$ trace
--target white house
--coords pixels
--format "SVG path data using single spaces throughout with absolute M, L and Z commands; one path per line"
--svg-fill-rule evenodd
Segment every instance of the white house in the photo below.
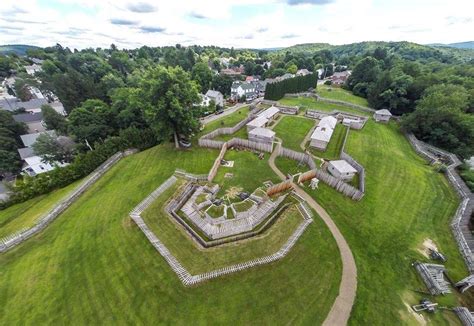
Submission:
M 40 72 L 42 70 L 41 65 L 34 63 L 33 65 L 29 65 L 25 66 L 25 67 L 27 74 L 32 75 L 33 75 L 37 72 Z
M 247 131 L 249 132 L 254 129 L 257 128 L 264 128 L 269 121 L 268 119 L 264 117 L 259 116 L 249 122 L 246 126 L 247 126 Z
M 330 161 L 328 167 L 328 171 L 335 177 L 339 179 L 346 180 L 352 180 L 352 179 L 357 172 L 358 171 L 347 162 L 348 161 L 342 160 L 337 160 L 333 161 Z
M 311 74 L 311 72 L 307 69 L 301 69 L 296 72 L 296 76 L 305 76 Z
M 208 107 L 210 104 L 211 99 L 207 96 L 203 94 L 199 94 L 201 98 L 201 102 L 200 102 L 199 106 L 204 107 Z
M 388 122 L 390 119 L 392 115 L 389 110 L 385 109 L 381 109 L 376 111 L 373 116 L 376 122 Z
M 224 97 L 222 93 L 218 91 L 214 90 L 208 90 L 205 95 L 211 100 L 212 100 L 215 102 L 216 106 L 224 107 Z
M 318 125 L 312 134 L 310 138 L 310 146 L 320 150 L 326 150 L 328 144 L 331 138 L 337 123 L 337 119 L 331 116 L 327 116 L 322 118 Z
M 231 87 L 231 98 L 235 100 L 238 100 L 245 96 L 246 100 L 252 100 L 256 98 L 257 97 L 257 93 L 256 88 L 254 84 L 250 82 L 248 82 L 234 81 Z
M 315 71 L 318 73 L 318 78 L 321 79 L 323 77 L 325 70 L 322 68 L 319 69 Z
M 253 141 L 261 143 L 272 143 L 274 139 L 275 136 L 275 132 L 269 129 L 263 128 L 253 128 L 248 134 L 248 140 Z

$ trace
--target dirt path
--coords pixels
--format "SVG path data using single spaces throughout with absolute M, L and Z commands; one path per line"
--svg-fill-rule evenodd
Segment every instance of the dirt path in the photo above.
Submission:
M 354 258 L 350 248 L 344 237 L 334 222 L 324 208 L 320 206 L 317 202 L 302 189 L 298 185 L 294 184 L 294 189 L 297 194 L 304 198 L 307 202 L 317 213 L 326 224 L 335 239 L 340 252 L 342 263 L 342 276 L 338 295 L 330 311 L 323 324 L 327 326 L 346 325 L 348 321 L 356 295 L 357 283 L 357 270 Z M 275 166 L 275 159 L 282 144 L 277 144 L 269 160 L 269 164 L 272 169 L 282 180 L 286 179 L 285 175 Z

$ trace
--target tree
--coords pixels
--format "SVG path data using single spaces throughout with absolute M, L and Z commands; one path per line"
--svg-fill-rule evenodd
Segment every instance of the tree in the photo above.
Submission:
M 296 64 L 292 64 L 287 67 L 287 72 L 291 74 L 296 74 L 296 73 L 298 69 L 297 65 Z
M 176 146 L 178 147 L 178 134 L 187 137 L 199 130 L 199 108 L 193 105 L 199 102 L 198 87 L 196 83 L 190 80 L 190 76 L 180 67 L 167 67 L 158 66 L 144 72 L 143 77 L 140 83 L 140 97 L 143 101 L 144 105 L 145 116 L 149 124 L 162 139 L 166 139 L 174 136 Z
M 116 117 L 116 121 L 118 129 L 125 129 L 130 127 L 143 128 L 149 127 L 148 126 L 144 118 L 143 105 L 138 88 L 116 88 L 112 93 L 111 98 L 112 102 L 111 107 Z
M 41 109 L 43 116 L 43 120 L 45 124 L 47 129 L 54 130 L 62 134 L 66 134 L 67 132 L 67 122 L 64 116 L 55 111 L 50 105 L 43 105 L 42 104 Z
M 16 152 L 0 149 L 0 174 L 4 176 L 5 174 L 12 173 L 16 173 L 20 169 L 21 165 L 18 154 Z
M 50 164 L 61 163 L 68 163 L 72 162 L 74 155 L 76 144 L 69 137 L 52 135 L 45 133 L 39 136 L 36 141 L 33 145 L 34 152 L 41 157 L 43 161 Z
M 206 93 L 209 88 L 212 81 L 212 72 L 209 68 L 207 64 L 203 62 L 198 62 L 200 63 L 195 64 L 193 68 L 192 69 L 192 78 L 200 85 L 201 91 L 202 93 Z

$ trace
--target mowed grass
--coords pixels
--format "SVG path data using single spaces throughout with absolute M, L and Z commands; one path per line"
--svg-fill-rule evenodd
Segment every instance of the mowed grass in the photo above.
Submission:
M 178 224 L 167 215 L 163 208 L 166 201 L 174 192 L 178 188 L 174 187 L 164 194 L 156 201 L 142 215 L 147 224 L 172 253 L 193 275 L 208 272 L 220 268 L 247 261 L 272 254 L 280 249 L 303 220 L 301 215 L 295 205 L 287 209 L 276 221 L 270 228 L 260 235 L 247 240 L 243 240 L 238 243 L 232 243 L 207 249 L 200 249 L 184 230 L 182 226 Z
M 189 288 L 184 287 L 163 259 L 149 243 L 143 234 L 128 217 L 129 212 L 161 183 L 171 175 L 176 167 L 195 173 L 207 173 L 219 151 L 200 149 L 176 151 L 171 143 L 125 158 L 114 167 L 62 215 L 43 232 L 8 253 L 0 255 L 0 325 L 25 324 L 274 324 L 320 324 L 326 316 L 337 294 L 340 278 L 340 259 L 335 242 L 326 228 L 317 218 L 297 243 L 289 255 L 279 262 L 220 278 Z
M 273 129 L 276 133 L 276 137 L 280 138 L 284 147 L 297 151 L 302 151 L 300 146 L 306 136 L 314 125 L 316 121 L 296 116 L 284 116 Z
M 316 92 L 322 97 L 347 102 L 362 106 L 369 107 L 367 99 L 355 95 L 350 91 L 343 89 L 339 87 L 335 87 L 328 85 L 319 85 Z
M 242 120 L 246 118 L 250 110 L 249 106 L 244 106 L 235 112 L 211 122 L 205 125 L 203 129 L 200 133 L 199 136 L 203 135 L 212 131 L 219 128 L 232 127 Z
M 338 123 L 335 128 L 333 134 L 327 147 L 325 151 L 321 151 L 313 147 L 309 146 L 309 141 L 307 147 L 309 151 L 318 157 L 323 158 L 330 160 L 339 160 L 341 152 L 344 141 L 347 131 L 347 127 L 342 125 Z
M 38 219 L 49 212 L 55 205 L 69 194 L 74 188 L 78 186 L 81 181 L 77 181 L 64 188 L 56 190 L 48 194 L 31 199 L 23 203 L 12 206 L 0 211 L 0 238 L 8 236 L 20 231 L 22 229 L 32 227 Z
M 427 291 L 411 264 L 414 260 L 428 261 L 417 250 L 426 238 L 432 239 L 449 260 L 445 264 L 451 278 L 456 281 L 468 275 L 467 271 L 451 232 L 450 225 L 451 219 L 459 203 L 458 199 L 444 176 L 438 173 L 413 151 L 410 145 L 395 123 L 384 125 L 369 121 L 362 131 L 350 132 L 346 151 L 366 168 L 366 196 L 359 202 L 355 202 L 345 197 L 321 182 L 315 191 L 304 188 L 324 207 L 335 221 L 348 242 L 356 260 L 358 271 L 358 284 L 357 297 L 350 321 L 350 325 L 397 325 L 402 323 L 415 324 L 415 320 L 410 316 L 402 298 L 407 298 L 407 293 L 414 299 L 407 304 L 416 304 L 422 296 L 413 290 Z M 433 298 L 442 305 L 452 306 L 457 304 L 455 295 Z M 439 324 L 449 324 L 452 316 L 440 313 L 429 317 Z
M 302 109 L 313 109 L 317 110 L 330 112 L 335 110 L 354 114 L 364 116 L 370 115 L 370 113 L 360 110 L 346 106 L 328 103 L 322 101 L 318 101 L 314 98 L 306 97 L 290 98 L 286 97 L 278 101 L 284 105 L 295 106 L 299 106 L 304 108 Z
M 257 188 L 263 185 L 264 181 L 270 180 L 277 184 L 280 180 L 268 165 L 268 159 L 270 154 L 265 153 L 264 159 L 260 159 L 255 153 L 248 151 L 239 151 L 231 149 L 226 152 L 224 159 L 230 161 L 234 161 L 233 168 L 220 166 L 213 182 L 220 185 L 219 195 L 224 195 L 227 190 L 233 187 L 240 188 L 244 191 L 251 193 Z M 225 173 L 233 173 L 233 178 L 225 178 Z

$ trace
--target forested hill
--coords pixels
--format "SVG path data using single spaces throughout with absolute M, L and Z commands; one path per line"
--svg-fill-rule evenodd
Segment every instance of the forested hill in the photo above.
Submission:
M 13 45 L 0 45 L 0 54 L 12 54 L 12 53 L 16 54 L 20 56 L 25 56 L 27 51 L 27 50 L 31 50 L 40 49 L 40 48 L 36 46 L 28 45 L 15 44 Z
M 461 61 L 466 62 L 474 59 L 474 49 L 462 49 L 447 47 L 436 47 L 403 41 L 404 42 L 382 42 L 371 41 L 367 42 L 354 43 L 342 45 L 332 45 L 325 43 L 316 43 L 300 44 L 279 50 L 282 54 L 289 51 L 292 53 L 312 53 L 323 50 L 328 50 L 332 52 L 335 57 L 345 57 L 360 56 L 374 51 L 378 48 L 383 48 L 387 50 L 388 54 L 393 55 L 397 55 L 404 59 L 410 60 L 429 61 L 435 60 L 442 62 L 450 62 Z
M 439 43 L 432 44 L 428 44 L 429 46 L 440 47 L 448 47 L 462 49 L 474 49 L 474 41 L 469 41 L 465 42 L 462 42 L 445 44 Z

